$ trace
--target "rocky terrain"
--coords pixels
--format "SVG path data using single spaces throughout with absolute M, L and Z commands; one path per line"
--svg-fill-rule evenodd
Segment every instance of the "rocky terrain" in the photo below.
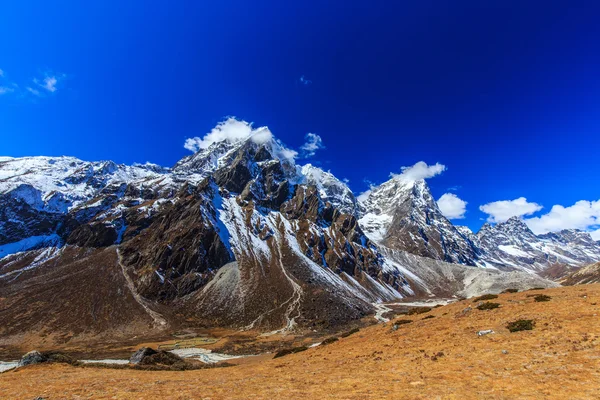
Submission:
M 276 333 L 298 330 L 333 330 L 376 312 L 376 303 L 398 301 L 406 298 L 461 297 L 500 291 L 507 288 L 552 287 L 556 284 L 530 272 L 542 272 L 551 265 L 576 265 L 600 260 L 600 247 L 584 232 L 566 231 L 540 236 L 533 235 L 519 219 L 484 228 L 476 235 L 451 223 L 442 215 L 425 182 L 392 178 L 359 202 L 347 185 L 328 172 L 311 165 L 298 166 L 282 143 L 258 129 L 252 136 L 241 140 L 216 142 L 168 168 L 150 164 L 127 166 L 109 162 L 86 162 L 70 157 L 0 158 L 0 318 L 5 322 L 0 328 L 1 346 L 10 347 L 22 342 L 27 335 L 57 344 L 82 340 L 123 340 L 133 337 L 155 338 L 183 327 L 218 327 Z
M 251 359 L 234 367 L 177 372 L 163 371 L 159 372 L 70 366 L 66 364 L 43 364 L 30 366 L 0 374 L 0 397 L 20 399 L 47 398 L 137 399 L 141 398 L 266 399 L 281 399 L 295 397 L 310 399 L 430 399 L 434 398 L 489 399 L 592 399 L 600 397 L 598 352 L 600 323 L 596 315 L 600 312 L 600 284 L 501 294 L 490 300 L 468 299 L 413 315 L 399 315 L 388 323 L 365 328 L 331 343 L 273 359 Z M 507 327 L 515 329 L 511 323 L 520 320 L 532 321 L 518 326 L 525 330 L 511 332 Z M 485 309 L 485 303 L 499 304 L 497 308 Z M 290 343 L 290 349 L 302 343 Z

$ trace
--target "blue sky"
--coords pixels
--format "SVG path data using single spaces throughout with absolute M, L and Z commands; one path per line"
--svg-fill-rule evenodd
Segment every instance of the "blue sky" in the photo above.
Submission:
M 169 166 L 190 152 L 183 147 L 185 139 L 204 135 L 228 115 L 266 126 L 289 147 L 300 148 L 307 133 L 318 134 L 325 147 L 308 160 L 348 180 L 352 189 L 358 193 L 419 161 L 447 166 L 444 172 L 428 180 L 436 199 L 448 192 L 467 202 L 464 218 L 453 221 L 477 230 L 486 219 L 497 221 L 526 212 L 525 218 L 546 216 L 546 220 L 535 222 L 537 231 L 573 227 L 596 230 L 600 219 L 598 154 L 600 133 L 600 3 L 589 1 L 512 1 L 326 2 L 226 1 L 212 2 L 116 1 L 92 2 L 70 1 L 3 1 L 0 17 L 0 156 L 71 155 L 88 160 L 110 159 L 125 163 L 148 161 Z M 479 207 L 491 203 L 485 214 Z

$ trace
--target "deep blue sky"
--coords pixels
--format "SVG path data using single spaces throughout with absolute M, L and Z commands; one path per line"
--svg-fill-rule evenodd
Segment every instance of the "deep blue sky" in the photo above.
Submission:
M 348 178 L 356 193 L 367 189 L 366 181 L 381 182 L 402 167 L 420 161 L 445 163 L 449 170 L 429 181 L 436 198 L 453 186 L 461 186 L 455 193 L 469 203 L 465 223 L 477 230 L 485 215 L 478 210 L 479 204 L 522 197 L 543 205 L 546 213 L 553 204 L 573 205 L 578 200 L 599 200 L 600 95 L 600 3 L 569 1 L 338 1 L 101 1 L 0 1 L 0 55 L 0 86 L 15 88 L 0 96 L 0 155 L 71 155 L 87 160 L 111 159 L 125 163 L 149 161 L 169 166 L 188 153 L 182 146 L 187 137 L 201 136 L 229 114 L 268 127 L 289 146 L 300 147 L 307 132 L 319 133 L 326 147 L 312 159 L 341 178 Z M 55 93 L 42 88 L 44 77 L 58 76 Z M 299 82 L 301 75 L 313 82 L 307 86 Z M 40 92 L 40 97 L 27 91 L 27 85 Z

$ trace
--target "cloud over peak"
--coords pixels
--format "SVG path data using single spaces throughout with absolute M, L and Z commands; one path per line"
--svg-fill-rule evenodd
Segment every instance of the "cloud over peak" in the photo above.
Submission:
M 442 164 L 438 163 L 432 165 L 428 165 L 425 161 L 420 161 L 411 166 L 401 167 L 402 172 L 398 174 L 391 173 L 390 175 L 392 178 L 410 182 L 420 180 L 431 178 L 435 176 L 440 174 L 446 170 L 446 166 Z
M 530 215 L 542 209 L 543 207 L 536 203 L 528 202 L 524 196 L 513 200 L 509 200 L 497 201 L 485 204 L 479 207 L 480 210 L 488 215 L 487 221 L 491 223 L 496 223 L 503 222 L 514 216 L 523 217 L 521 216 Z
M 592 201 L 581 200 L 571 206 L 565 207 L 561 205 L 554 205 L 548 213 L 540 216 L 526 219 L 525 221 L 529 227 L 534 233 L 539 234 L 567 229 L 575 229 L 586 230 L 595 229 L 592 236 L 600 240 L 600 209 L 600 200 Z
M 268 127 L 261 127 L 254 129 L 251 123 L 231 117 L 219 123 L 208 133 L 201 137 L 195 137 L 186 139 L 184 146 L 187 150 L 194 152 L 207 148 L 214 143 L 225 141 L 231 143 L 242 141 L 252 137 L 255 142 L 260 143 L 265 143 L 272 139 L 273 136 Z
M 322 139 L 319 135 L 312 133 L 308 133 L 305 137 L 306 141 L 301 147 L 302 152 L 304 157 L 310 157 L 314 156 L 316 151 L 325 147 L 323 144 Z

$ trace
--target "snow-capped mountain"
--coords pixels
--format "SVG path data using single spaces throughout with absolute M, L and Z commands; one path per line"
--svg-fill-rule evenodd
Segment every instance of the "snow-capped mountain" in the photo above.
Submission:
M 540 235 L 535 235 L 519 217 L 513 217 L 505 222 L 494 225 L 486 224 L 481 228 L 477 235 L 482 255 L 478 261 L 483 266 L 504 269 L 521 269 L 539 272 L 555 264 L 562 264 L 574 266 L 590 264 L 600 259 L 600 247 L 591 237 L 588 233 L 575 230 L 568 230 Z
M 497 271 L 482 274 L 473 264 L 480 262 L 478 238 L 467 230 L 454 227 L 439 210 L 424 181 L 407 182 L 395 178 L 374 190 L 360 205 L 347 185 L 331 174 L 312 165 L 298 166 L 289 151 L 276 139 L 260 132 L 243 140 L 218 141 L 166 169 L 152 164 L 128 166 L 107 162 L 87 162 L 67 157 L 0 158 L 0 287 L 0 296 L 11 305 L 0 310 L 0 317 L 6 324 L 0 334 L 18 335 L 41 320 L 74 333 L 83 322 L 92 330 L 110 330 L 127 336 L 147 331 L 149 323 L 155 331 L 191 324 L 280 331 L 340 325 L 373 311 L 373 302 L 397 300 L 409 296 L 442 296 L 472 294 L 509 287 L 547 286 L 553 284 L 537 276 L 516 272 L 509 276 Z M 61 302 L 55 302 L 59 290 Z
M 372 189 L 359 205 L 360 224 L 368 237 L 379 245 L 389 249 L 405 251 L 433 259 L 456 263 L 503 270 L 521 270 L 529 272 L 541 272 L 552 265 L 559 264 L 578 266 L 584 265 L 600 260 L 600 247 L 588 233 L 575 230 L 568 230 L 536 236 L 521 219 L 514 217 L 505 222 L 494 225 L 484 224 L 476 235 L 469 228 L 462 226 L 454 226 L 441 212 L 424 180 L 406 180 L 400 175 Z
M 391 249 L 402 250 L 415 254 L 439 260 L 469 265 L 474 265 L 478 255 L 478 250 L 464 229 L 459 230 L 443 215 L 424 180 L 413 181 L 404 179 L 400 176 L 395 176 L 390 180 L 371 190 L 367 198 L 360 203 L 360 223 L 368 237 L 377 243 Z

